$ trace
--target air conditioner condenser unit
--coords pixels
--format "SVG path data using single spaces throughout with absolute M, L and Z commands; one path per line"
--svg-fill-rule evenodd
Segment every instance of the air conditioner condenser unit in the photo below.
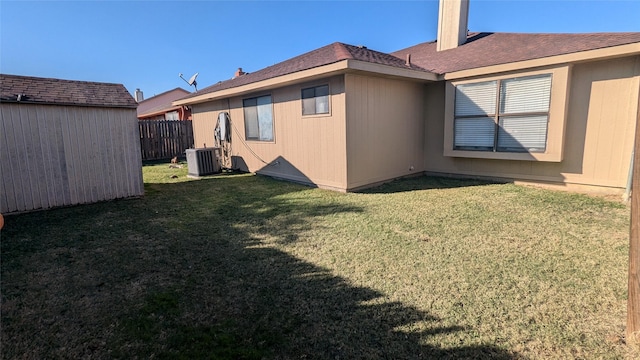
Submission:
M 220 152 L 220 148 L 200 148 L 196 149 L 186 149 L 186 155 L 188 170 L 188 176 L 193 177 L 197 177 L 214 174 L 220 172 L 219 158 Z

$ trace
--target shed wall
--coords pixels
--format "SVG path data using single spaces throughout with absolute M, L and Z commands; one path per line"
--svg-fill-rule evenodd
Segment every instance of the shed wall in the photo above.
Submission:
M 305 83 L 249 94 L 244 96 L 193 105 L 194 140 L 197 147 L 214 146 L 214 131 L 219 111 L 228 111 L 231 119 L 233 167 L 248 171 L 328 188 L 342 190 L 346 189 L 346 149 L 344 80 L 341 75 Z M 274 140 L 270 142 L 254 141 L 245 140 L 245 131 L 243 107 L 243 99 L 270 94 L 272 97 Z M 330 98 L 330 114 L 302 116 L 301 92 L 303 88 L 329 84 Z
M 143 195 L 143 186 L 138 128 L 135 109 L 83 107 L 1 103 L 0 108 L 0 213 L 21 212 L 60 206 L 90 203 L 99 201 Z
M 493 177 L 528 181 L 557 183 L 566 186 L 592 186 L 608 192 L 619 192 L 626 186 L 631 154 L 634 143 L 634 132 L 638 114 L 640 82 L 640 56 L 603 61 L 575 64 L 571 70 L 564 144 L 564 155 L 561 162 L 477 159 L 443 156 L 444 122 L 444 109 L 441 105 L 445 99 L 445 83 L 428 85 L 425 100 L 426 108 L 425 151 L 425 170 L 428 172 Z

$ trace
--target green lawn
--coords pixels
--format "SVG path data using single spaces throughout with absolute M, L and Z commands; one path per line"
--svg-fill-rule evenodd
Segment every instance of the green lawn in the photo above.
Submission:
M 623 204 L 594 197 L 517 186 L 428 177 L 401 180 L 361 193 L 342 194 L 246 174 L 229 174 L 194 180 L 186 178 L 186 169 L 169 169 L 167 163 L 144 167 L 146 195 L 141 199 L 122 200 L 7 217 L 1 234 L 2 358 L 319 359 L 532 358 L 634 359 L 640 354 L 624 344 L 628 255 L 629 208 Z

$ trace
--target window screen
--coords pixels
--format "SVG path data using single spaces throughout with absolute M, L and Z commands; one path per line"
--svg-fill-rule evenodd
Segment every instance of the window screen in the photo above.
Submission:
M 271 95 L 247 99 L 243 100 L 243 105 L 245 125 L 245 138 L 248 140 L 273 141 L 273 119 Z

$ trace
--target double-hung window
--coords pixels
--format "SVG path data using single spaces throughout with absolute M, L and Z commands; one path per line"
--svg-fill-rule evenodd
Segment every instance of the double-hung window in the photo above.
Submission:
M 329 85 L 323 85 L 314 87 L 302 89 L 302 115 L 325 114 L 329 113 Z
M 495 152 L 527 152 L 532 153 L 545 152 L 546 148 L 551 92 L 551 73 L 531 76 L 504 79 L 457 85 L 455 91 L 454 126 L 454 150 L 488 151 Z
M 247 140 L 266 141 L 273 141 L 273 117 L 271 95 L 265 95 L 267 96 L 256 97 L 243 100 L 244 117 L 245 125 L 245 137 Z

